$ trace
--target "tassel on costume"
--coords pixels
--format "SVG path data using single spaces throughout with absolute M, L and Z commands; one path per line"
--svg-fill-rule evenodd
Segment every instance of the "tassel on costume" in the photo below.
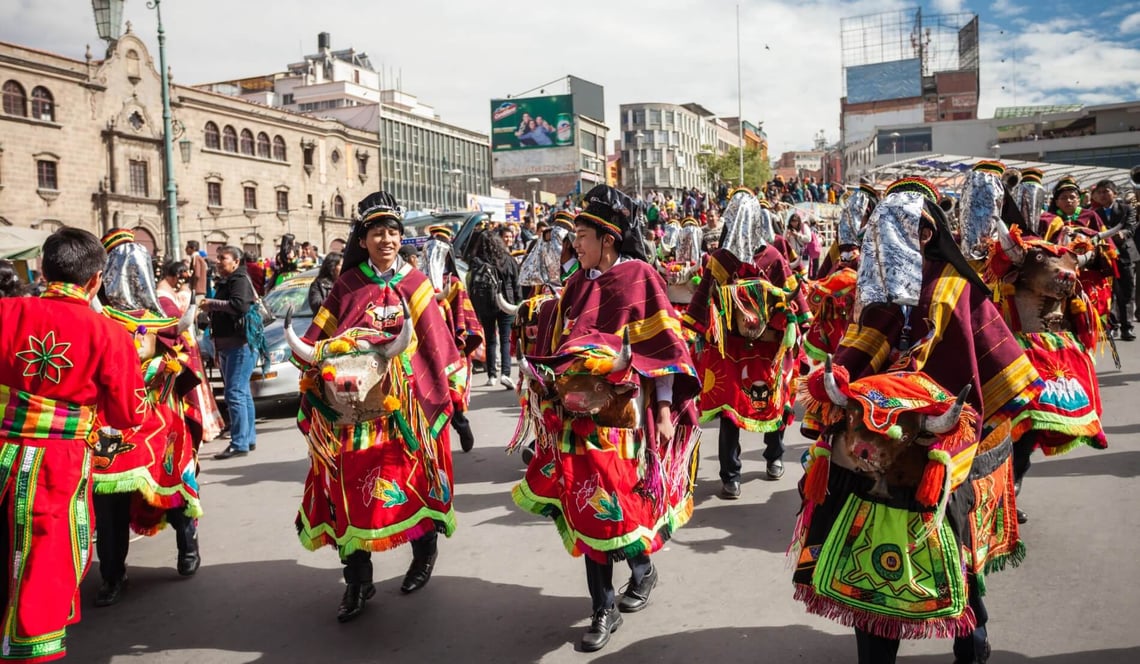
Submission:
M 949 455 L 942 451 L 932 450 L 927 454 L 929 460 L 926 465 L 920 482 L 917 488 L 916 499 L 925 506 L 932 507 L 938 504 L 946 480 L 947 468 L 949 461 Z M 946 456 L 945 461 L 939 459 L 936 455 Z
M 810 450 L 812 460 L 804 480 L 804 495 L 806 499 L 817 505 L 823 504 L 826 498 L 828 487 L 831 450 L 821 443 L 816 443 Z

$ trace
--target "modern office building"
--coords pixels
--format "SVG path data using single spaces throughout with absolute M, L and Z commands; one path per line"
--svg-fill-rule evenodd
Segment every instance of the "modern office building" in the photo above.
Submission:
M 695 187 L 706 188 L 710 185 L 698 159 L 700 154 L 723 154 L 731 148 L 741 145 L 739 135 L 729 123 L 697 103 L 679 104 L 651 102 L 620 105 L 621 149 L 621 183 L 631 192 L 652 190 L 677 194 L 682 190 Z

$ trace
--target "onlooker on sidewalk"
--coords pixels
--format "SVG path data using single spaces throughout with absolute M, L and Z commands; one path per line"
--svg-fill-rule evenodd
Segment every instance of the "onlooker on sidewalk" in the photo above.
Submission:
M 211 333 L 223 375 L 225 400 L 230 419 L 231 443 L 225 450 L 215 456 L 216 459 L 228 459 L 235 456 L 243 456 L 256 447 L 255 410 L 249 386 L 252 373 L 257 360 L 256 352 L 248 345 L 245 323 L 245 316 L 256 299 L 243 261 L 242 249 L 232 246 L 225 246 L 218 250 L 218 274 L 214 299 L 204 299 L 200 307 L 209 313 Z
M 1106 228 L 1122 225 L 1125 229 L 1113 239 L 1119 251 L 1117 266 L 1120 277 L 1115 280 L 1113 291 L 1114 302 L 1113 307 L 1121 339 L 1128 342 L 1136 338 L 1133 329 L 1134 314 L 1133 299 L 1135 288 L 1135 264 L 1140 257 L 1133 236 L 1136 229 L 1136 213 L 1126 202 L 1117 198 L 1117 187 L 1115 183 L 1106 179 L 1098 182 L 1093 188 L 1091 194 L 1094 212 L 1100 217 Z
M 506 227 L 493 232 L 485 232 L 479 238 L 480 243 L 474 254 L 469 275 L 468 291 L 474 308 L 483 328 L 486 352 L 487 386 L 499 382 L 509 389 L 514 389 L 514 383 L 510 376 L 511 370 L 511 359 L 509 345 L 510 332 L 515 316 L 506 313 L 498 307 L 496 295 L 501 294 L 508 303 L 516 304 L 522 301 L 521 290 L 518 285 L 518 265 L 508 252 L 505 243 L 513 240 L 513 231 Z
M 186 248 L 187 260 L 189 261 L 190 273 L 190 286 L 195 299 L 199 299 L 206 296 L 208 287 L 208 265 L 205 257 L 200 254 L 200 246 L 197 241 L 191 240 L 187 242 Z

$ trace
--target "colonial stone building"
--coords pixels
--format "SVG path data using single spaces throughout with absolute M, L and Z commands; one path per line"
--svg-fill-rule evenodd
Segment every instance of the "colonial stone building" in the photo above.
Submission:
M 65 225 L 85 228 L 98 235 L 113 227 L 134 228 L 139 241 L 161 251 L 167 246 L 161 83 L 155 60 L 128 26 L 126 33 L 110 46 L 105 58 L 80 61 L 0 41 L 0 225 L 28 226 L 51 230 Z M 351 128 L 335 120 L 314 118 L 191 87 L 172 85 L 171 92 L 180 243 L 195 239 L 210 251 L 224 244 L 239 245 L 258 255 L 271 255 L 283 233 L 315 244 L 323 251 L 340 248 L 347 236 L 355 202 L 380 187 L 378 134 Z

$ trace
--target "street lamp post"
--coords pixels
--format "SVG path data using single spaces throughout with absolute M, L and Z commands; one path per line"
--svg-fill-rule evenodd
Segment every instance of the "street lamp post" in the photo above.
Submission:
M 161 17 L 160 0 L 147 0 L 146 7 L 156 11 L 163 110 L 163 136 L 166 206 L 167 257 L 176 260 L 180 257 L 181 247 L 178 224 L 177 191 L 174 172 L 174 163 L 172 119 L 170 100 L 170 83 L 165 51 L 165 34 Z M 93 11 L 99 36 L 110 44 L 116 41 L 121 34 L 121 28 L 124 0 L 92 0 Z
M 892 164 L 897 162 L 897 142 L 901 135 L 899 132 L 893 132 L 889 135 L 892 139 Z

